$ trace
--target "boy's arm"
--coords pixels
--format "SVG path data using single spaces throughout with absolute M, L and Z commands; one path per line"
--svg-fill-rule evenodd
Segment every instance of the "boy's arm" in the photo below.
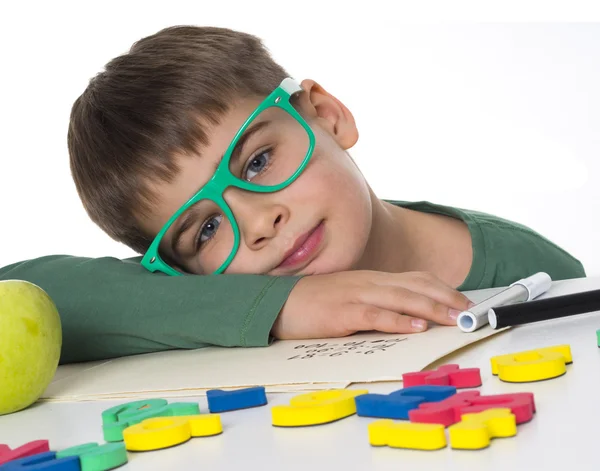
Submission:
M 198 348 L 210 345 L 233 346 L 267 346 L 270 341 L 270 330 L 291 290 L 301 277 L 277 277 L 258 275 L 191 275 L 172 277 L 149 272 L 139 265 L 139 258 L 120 260 L 112 257 L 88 258 L 65 255 L 53 255 L 17 263 L 0 269 L 0 280 L 21 279 L 37 284 L 52 297 L 60 313 L 63 331 L 63 344 L 60 364 L 71 363 L 165 350 Z

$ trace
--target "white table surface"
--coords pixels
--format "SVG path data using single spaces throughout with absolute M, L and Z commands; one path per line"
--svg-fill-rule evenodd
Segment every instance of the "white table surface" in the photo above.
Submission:
M 327 425 L 289 429 L 273 427 L 271 423 L 270 405 L 287 404 L 293 394 L 268 394 L 269 405 L 263 407 L 220 414 L 225 432 L 216 437 L 196 438 L 173 448 L 151 452 L 129 453 L 129 463 L 119 469 L 123 471 L 154 470 L 164 471 L 205 469 L 282 470 L 430 470 L 434 469 L 455 470 L 483 469 L 488 470 L 600 470 L 600 434 L 596 428 L 600 423 L 600 350 L 597 345 L 596 330 L 600 328 L 600 312 L 515 327 L 458 351 L 437 363 L 459 363 L 462 367 L 481 367 L 483 385 L 479 389 L 483 395 L 527 391 L 534 392 L 537 412 L 532 421 L 518 426 L 518 433 L 516 437 L 492 440 L 490 448 L 477 451 L 454 450 L 449 447 L 438 451 L 403 450 L 384 447 L 371 447 L 368 441 L 367 424 L 378 419 L 354 416 Z M 48 439 L 52 451 L 92 441 L 104 444 L 101 427 L 101 412 L 107 408 L 128 401 L 96 401 L 75 403 L 38 403 L 21 412 L 0 417 L 0 442 L 15 447 L 35 439 Z M 491 356 L 560 344 L 570 344 L 574 360 L 563 377 L 540 382 L 517 384 L 504 383 L 491 374 L 489 360 Z M 402 383 L 351 385 L 375 392 L 389 392 L 402 388 Z M 600 277 L 571 281 L 581 286 L 580 291 L 600 288 Z M 177 401 L 198 401 L 202 412 L 207 412 L 206 397 L 177 398 Z

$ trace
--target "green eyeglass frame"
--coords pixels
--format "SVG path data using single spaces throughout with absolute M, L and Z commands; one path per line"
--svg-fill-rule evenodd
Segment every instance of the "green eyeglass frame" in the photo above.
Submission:
M 229 256 L 213 274 L 220 274 L 228 267 L 238 251 L 240 240 L 240 232 L 237 222 L 223 196 L 224 191 L 230 187 L 236 187 L 250 192 L 267 193 L 280 191 L 289 185 L 302 173 L 312 156 L 315 144 L 315 137 L 311 128 L 289 101 L 292 95 L 303 90 L 293 78 L 285 78 L 281 83 L 253 112 L 237 132 L 227 149 L 219 165 L 212 178 L 175 213 L 161 229 L 152 242 L 141 261 L 143 267 L 152 272 L 158 271 L 171 276 L 180 276 L 184 274 L 170 266 L 162 259 L 159 253 L 159 247 L 164 235 L 181 214 L 200 200 L 208 199 L 217 204 L 231 223 L 234 235 L 234 242 L 232 250 Z M 229 165 L 231 155 L 238 141 L 248 127 L 259 114 L 269 107 L 278 107 L 284 110 L 297 120 L 307 132 L 309 139 L 309 144 L 306 156 L 296 171 L 286 180 L 280 184 L 269 186 L 254 184 L 250 181 L 242 180 L 231 173 Z

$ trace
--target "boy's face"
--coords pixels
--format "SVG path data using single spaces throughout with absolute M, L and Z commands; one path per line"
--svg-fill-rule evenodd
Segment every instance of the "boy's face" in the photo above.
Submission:
M 348 270 L 355 266 L 361 258 L 369 237 L 372 221 L 371 193 L 363 177 L 345 150 L 355 145 L 358 134 L 351 114 L 345 106 L 313 81 L 305 80 L 296 107 L 315 133 L 315 148 L 308 165 L 295 181 L 280 191 L 269 193 L 255 193 L 231 187 L 222 194 L 237 222 L 240 233 L 240 244 L 237 253 L 225 272 L 278 275 L 317 274 Z M 151 216 L 141 221 L 144 230 L 156 235 L 173 214 L 212 177 L 220 159 L 239 128 L 260 103 L 260 99 L 246 99 L 236 103 L 217 126 L 208 127 L 209 145 L 198 150 L 198 155 L 177 155 L 176 160 L 180 170 L 171 182 L 153 182 L 151 187 L 159 202 Z M 161 253 L 187 273 L 206 273 L 211 255 L 222 263 L 224 256 L 210 247 L 210 237 L 222 219 L 213 213 L 210 220 L 202 218 L 191 219 L 189 227 L 180 238 L 175 251 L 172 247 L 172 241 L 182 221 L 181 216 L 168 230 L 161 243 Z M 198 251 L 198 240 L 206 240 L 206 246 Z

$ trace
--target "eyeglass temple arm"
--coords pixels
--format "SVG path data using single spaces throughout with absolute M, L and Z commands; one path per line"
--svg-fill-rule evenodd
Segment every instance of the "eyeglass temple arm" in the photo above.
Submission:
M 303 90 L 299 83 L 298 82 L 291 78 L 286 78 L 281 82 L 280 87 L 284 90 L 290 95 L 292 95 Z

